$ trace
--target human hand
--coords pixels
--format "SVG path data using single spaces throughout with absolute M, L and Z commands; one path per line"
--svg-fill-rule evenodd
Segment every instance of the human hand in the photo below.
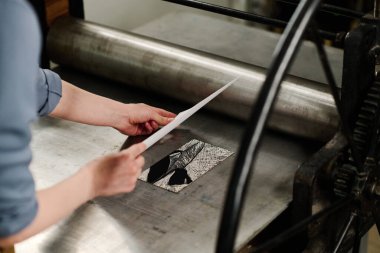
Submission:
M 157 130 L 159 126 L 164 126 L 171 122 L 176 116 L 175 114 L 162 109 L 143 104 L 126 104 L 123 111 L 125 112 L 121 118 L 118 122 L 115 128 L 119 131 L 124 134 L 133 136 L 140 135 L 147 135 L 152 133 Z
M 92 178 L 92 197 L 94 198 L 100 196 L 110 196 L 124 193 L 128 193 L 134 190 L 138 178 L 141 173 L 142 168 L 144 164 L 144 159 L 141 153 L 145 151 L 146 147 L 145 144 L 141 143 L 132 146 L 129 148 L 118 153 L 106 156 L 90 162 L 85 168 L 90 170 L 90 174 Z

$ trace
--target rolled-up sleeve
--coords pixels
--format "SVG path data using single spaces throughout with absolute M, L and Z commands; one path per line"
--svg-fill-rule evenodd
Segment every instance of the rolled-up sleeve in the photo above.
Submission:
M 61 79 L 58 74 L 46 69 L 40 69 L 37 82 L 38 106 L 38 112 L 39 116 L 45 116 L 52 112 L 55 108 L 59 102 L 62 95 L 62 83 Z
M 21 0 L 0 0 L 0 7 L 0 237 L 6 237 L 15 234 L 25 228 L 33 221 L 38 209 L 38 203 L 36 197 L 34 180 L 28 168 L 32 158 L 31 151 L 29 144 L 31 139 L 30 124 L 37 116 L 37 96 L 36 82 L 39 70 L 38 65 L 40 49 L 40 40 L 37 20 L 33 14 L 30 6 Z

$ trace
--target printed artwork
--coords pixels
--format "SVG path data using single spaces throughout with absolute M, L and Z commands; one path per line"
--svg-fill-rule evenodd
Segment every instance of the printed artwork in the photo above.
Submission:
M 173 192 L 179 192 L 191 183 L 231 155 L 234 153 L 225 149 L 194 139 L 177 149 L 143 172 L 139 178 L 140 179 Z

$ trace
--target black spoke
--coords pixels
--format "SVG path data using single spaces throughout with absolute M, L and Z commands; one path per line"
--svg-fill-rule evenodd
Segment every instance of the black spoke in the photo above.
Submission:
M 360 252 L 361 240 L 360 230 L 361 224 L 361 219 L 359 215 L 355 223 L 355 233 L 354 244 L 353 248 L 352 253 L 358 253 Z
M 254 169 L 253 165 L 256 159 L 265 126 L 278 93 L 281 83 L 285 76 L 300 45 L 303 35 L 315 13 L 319 5 L 320 0 L 303 0 L 295 12 L 274 52 L 274 59 L 269 68 L 267 73 L 267 77 L 263 85 L 251 116 L 237 157 L 227 193 L 223 211 L 217 244 L 217 252 L 233 252 L 234 245 L 238 226 L 242 208 L 244 202 L 249 179 L 251 174 Z
M 290 21 L 288 22 L 234 9 L 194 0 L 162 0 L 169 2 L 241 19 L 286 28 L 274 52 L 272 63 L 268 69 L 266 79 L 263 84 L 249 120 L 243 137 L 229 184 L 220 223 L 219 231 L 216 248 L 217 253 L 229 253 L 233 252 L 241 214 L 249 181 L 255 169 L 254 165 L 262 139 L 264 129 L 283 80 L 292 63 L 300 45 L 305 32 L 321 4 L 321 0 L 303 0 L 299 1 Z M 257 248 L 256 253 L 267 251 L 287 241 L 307 229 L 310 224 L 339 211 L 343 208 L 351 204 L 356 196 L 350 196 L 345 199 L 338 201 L 323 211 L 309 217 Z M 328 82 L 340 117 L 342 119 L 342 112 L 340 94 L 323 45 L 321 37 L 336 40 L 336 34 L 322 31 L 314 24 L 312 28 L 312 35 Z M 336 13 L 357 18 L 363 16 L 361 13 L 334 6 L 323 4 L 324 11 Z M 357 225 L 359 218 L 353 213 L 345 226 L 339 239 L 335 251 L 337 252 L 344 241 L 348 231 L 356 218 L 357 232 L 361 226 Z M 358 162 L 356 148 L 353 144 L 352 135 L 346 126 L 342 125 L 342 129 L 350 145 L 354 160 Z M 354 246 L 360 245 L 360 236 L 358 231 Z
M 279 235 L 272 239 L 266 242 L 259 247 L 252 251 L 255 253 L 259 253 L 268 251 L 285 242 L 286 242 L 293 237 L 303 231 L 312 223 L 322 218 L 327 217 L 337 212 L 350 205 L 354 199 L 354 196 L 350 196 L 346 198 L 341 200 L 340 200 L 333 204 L 329 207 L 322 211 L 314 215 L 309 217 L 287 230 L 283 232 Z
M 316 31 L 317 31 L 317 26 L 315 22 L 314 21 L 311 27 L 313 41 L 316 46 L 318 53 L 327 81 L 331 88 L 332 94 L 336 103 L 336 104 L 340 118 L 342 109 L 341 111 L 339 92 L 330 64 L 325 50 L 321 39 L 319 35 Z
M 283 28 L 287 26 L 287 22 L 277 19 L 267 17 L 249 12 L 242 11 L 231 8 L 226 7 L 208 3 L 196 0 L 162 0 L 164 1 L 173 3 L 185 6 L 207 11 L 235 18 L 244 20 L 258 23 L 268 25 L 270 25 Z M 331 40 L 335 40 L 338 34 L 322 30 L 321 30 L 318 31 L 323 38 Z
M 328 4 L 322 4 L 320 10 L 322 12 L 329 13 L 329 14 L 342 16 L 355 19 L 359 19 L 363 17 L 365 14 L 365 13 L 358 11 L 353 10 L 337 6 Z M 300 2 L 285 0 L 277 0 L 275 1 L 291 5 L 296 5 Z
M 355 219 L 357 215 L 355 212 L 352 212 L 350 216 L 348 221 L 344 227 L 344 228 L 340 236 L 337 244 L 333 252 L 333 253 L 337 253 L 339 250 L 348 232 L 350 227 L 351 227 L 352 223 Z
M 322 42 L 322 40 L 317 32 L 317 26 L 314 22 L 311 27 L 312 37 L 314 43 L 315 43 L 321 63 L 332 94 L 334 99 L 338 114 L 340 118 L 340 122 L 342 122 L 343 116 L 343 110 L 341 105 L 341 101 L 339 93 L 339 89 L 337 86 L 326 52 Z M 342 131 L 346 138 L 348 142 L 351 149 L 352 155 L 355 162 L 359 163 L 359 154 L 355 145 L 352 134 L 345 124 L 341 124 Z
M 190 7 L 207 11 L 224 15 L 236 18 L 259 23 L 269 25 L 280 27 L 286 27 L 287 22 L 280 20 L 252 13 L 242 11 L 231 8 L 226 7 L 208 3 L 194 0 L 164 0 L 164 1 L 178 4 Z

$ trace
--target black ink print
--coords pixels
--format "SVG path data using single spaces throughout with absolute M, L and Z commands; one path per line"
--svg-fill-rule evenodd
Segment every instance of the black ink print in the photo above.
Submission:
M 232 152 L 195 139 L 192 140 L 162 159 L 151 167 L 143 172 L 139 178 L 155 185 L 173 192 L 178 192 L 184 188 L 231 155 Z
M 179 156 L 179 154 L 183 151 L 176 150 L 167 156 L 162 159 L 151 167 L 146 181 L 153 184 L 161 179 L 167 174 L 169 167 L 171 159 L 176 159 L 173 157 Z
M 158 181 L 168 175 L 174 171 L 173 178 L 172 180 L 169 180 L 169 185 L 188 184 L 192 182 L 191 178 L 189 177 L 185 168 L 188 164 L 192 162 L 195 157 L 199 154 L 204 147 L 205 143 L 201 142 L 197 142 L 185 150 L 177 150 L 165 157 L 157 163 L 151 167 L 150 171 L 147 178 L 147 182 L 154 183 Z
M 174 173 L 170 178 L 168 184 L 171 185 L 176 185 L 189 184 L 193 181 L 192 180 L 189 176 L 186 169 L 180 168 L 181 169 L 176 169 Z

